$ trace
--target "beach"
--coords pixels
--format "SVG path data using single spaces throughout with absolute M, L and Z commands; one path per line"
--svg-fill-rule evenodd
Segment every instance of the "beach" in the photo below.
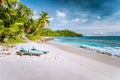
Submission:
M 119 64 L 120 59 L 119 57 L 106 55 L 107 54 L 101 54 L 97 53 L 74 46 L 67 44 L 63 44 L 52 41 L 45 43 L 42 44 L 34 42 L 24 43 L 17 44 L 15 47 L 9 49 L 9 53 L 10 51 L 11 55 L 4 55 L 0 57 L 0 80 L 120 80 L 120 62 Z M 49 53 L 41 55 L 42 56 L 34 56 L 24 55 L 22 56 L 16 55 L 16 51 L 19 51 L 21 46 L 24 46 L 31 49 L 34 45 L 37 49 L 48 51 L 49 51 Z

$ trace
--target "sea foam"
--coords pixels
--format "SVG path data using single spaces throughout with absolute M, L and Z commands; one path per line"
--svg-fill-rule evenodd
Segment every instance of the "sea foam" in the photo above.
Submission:
M 94 52 L 106 54 L 114 56 L 120 56 L 120 37 L 112 37 L 106 36 L 108 37 L 104 36 L 106 37 L 101 36 L 103 37 L 98 36 L 100 37 L 57 37 L 56 36 L 55 41 L 63 43 L 71 44 L 82 48 L 90 50 Z

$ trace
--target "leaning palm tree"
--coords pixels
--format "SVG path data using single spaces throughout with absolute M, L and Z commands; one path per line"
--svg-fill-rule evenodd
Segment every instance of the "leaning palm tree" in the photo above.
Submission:
M 40 18 L 38 20 L 37 25 L 37 29 L 32 33 L 34 34 L 38 32 L 39 30 L 40 29 L 44 27 L 49 26 L 50 21 L 49 20 L 50 17 L 49 16 L 47 12 L 42 11 L 42 13 L 40 13 Z

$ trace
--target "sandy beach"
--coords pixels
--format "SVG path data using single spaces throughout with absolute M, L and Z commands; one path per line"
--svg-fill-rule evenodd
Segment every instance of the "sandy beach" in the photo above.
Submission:
M 83 49 L 73 46 L 67 44 L 63 44 L 57 43 L 52 41 L 52 42 L 45 43 L 41 44 L 33 42 L 17 44 L 15 47 L 9 49 L 9 53 L 10 51 L 11 55 L 0 55 L 0 80 L 120 80 L 120 59 L 119 57 L 109 56 L 105 54 L 102 54 L 96 53 Z M 21 46 L 24 46 L 30 49 L 34 46 L 38 49 L 42 50 L 49 51 L 49 53 L 41 55 L 40 57 L 38 56 L 32 56 L 26 55 L 22 56 L 16 55 L 16 51 L 19 51 Z M 0 48 L 1 50 L 2 48 L 2 47 Z

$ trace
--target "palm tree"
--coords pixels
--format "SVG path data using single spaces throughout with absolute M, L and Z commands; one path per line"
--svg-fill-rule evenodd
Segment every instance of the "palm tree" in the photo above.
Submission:
M 50 21 L 49 20 L 50 17 L 49 17 L 47 12 L 42 11 L 42 13 L 40 13 L 40 18 L 38 20 L 37 25 L 37 29 L 32 33 L 34 34 L 39 31 L 39 29 L 43 28 L 44 27 L 49 26 Z
M 27 21 L 26 22 L 25 24 L 24 22 L 25 34 L 26 35 L 31 32 L 31 30 L 34 25 L 34 20 L 32 18 Z
M 19 3 L 18 0 L 0 0 L 0 26 L 2 29 L 2 30 L 0 29 L 0 37 L 3 37 L 0 39 L 7 40 L 3 42 L 6 42 L 9 37 L 11 37 L 12 34 L 12 37 L 14 32 L 15 36 L 18 35 L 23 35 L 24 31 L 25 31 L 23 26 L 24 26 L 23 24 L 28 20 L 29 20 L 33 13 L 32 10 L 24 5 L 21 4 L 23 3 Z M 4 6 L 5 4 L 5 8 Z

